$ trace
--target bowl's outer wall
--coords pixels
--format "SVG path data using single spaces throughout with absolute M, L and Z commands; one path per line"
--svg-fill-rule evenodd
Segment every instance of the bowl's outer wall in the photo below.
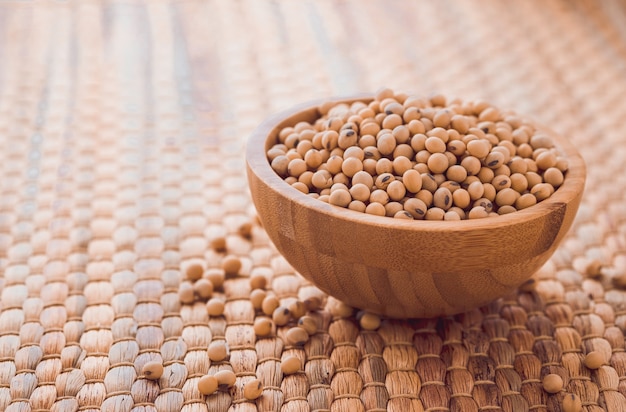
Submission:
M 305 119 L 309 122 L 320 115 L 314 107 L 268 128 L 260 127 L 263 135 L 251 138 L 248 150 L 248 177 L 252 198 L 267 233 L 279 251 L 296 270 L 327 293 L 353 306 L 392 317 L 430 317 L 457 313 L 486 304 L 509 293 L 526 280 L 547 261 L 571 226 L 582 196 L 582 189 L 569 194 L 568 202 L 548 203 L 544 213 L 531 215 L 530 220 L 519 219 L 514 224 L 500 225 L 496 219 L 482 219 L 489 223 L 469 230 L 462 224 L 455 230 L 441 230 L 427 222 L 404 222 L 405 226 L 377 224 L 359 224 L 356 219 L 343 219 L 345 213 L 359 213 L 345 210 L 336 215 L 336 207 L 311 199 L 313 207 L 306 207 L 285 195 L 285 191 L 295 191 L 274 174 L 277 179 L 267 179 L 260 170 L 270 168 L 267 161 L 250 153 L 269 146 L 268 135 L 275 135 L 284 126 Z M 419 229 L 412 223 L 425 224 Z
M 568 205 L 563 204 L 552 213 L 520 227 L 498 227 L 479 233 L 468 232 L 426 233 L 406 230 L 399 233 L 383 226 L 362 226 L 299 207 L 288 201 L 251 173 L 252 195 L 263 224 L 276 247 L 296 270 L 326 292 L 351 305 L 393 317 L 429 317 L 456 313 L 485 304 L 510 292 L 526 280 L 552 255 L 559 242 L 572 223 L 579 200 Z

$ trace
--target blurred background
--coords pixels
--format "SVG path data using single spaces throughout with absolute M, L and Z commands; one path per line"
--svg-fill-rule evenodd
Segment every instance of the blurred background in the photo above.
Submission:
M 444 342 L 462 339 L 461 352 L 474 350 L 466 337 L 477 333 L 489 347 L 486 325 L 496 319 L 507 327 L 497 338 L 514 353 L 527 355 L 546 368 L 555 366 L 575 377 L 566 389 L 581 396 L 585 410 L 619 409 L 626 393 L 623 333 L 626 329 L 626 295 L 618 278 L 626 269 L 626 138 L 623 131 L 626 107 L 626 3 L 619 0 L 474 1 L 340 0 L 268 0 L 42 1 L 0 2 L 0 371 L 0 403 L 0 410 L 98 410 L 128 410 L 141 407 L 147 410 L 237 410 L 253 407 L 236 393 L 208 402 L 195 391 L 194 380 L 209 367 L 199 360 L 212 334 L 227 334 L 236 353 L 255 352 L 227 331 L 247 330 L 235 314 L 216 327 L 199 308 L 181 308 L 169 273 L 190 258 L 211 258 L 206 245 L 216 234 L 232 232 L 240 222 L 254 215 L 248 193 L 243 152 L 247 136 L 269 115 L 308 100 L 370 92 L 383 87 L 423 95 L 439 93 L 464 99 L 483 99 L 537 119 L 575 142 L 588 164 L 587 188 L 576 224 L 534 294 L 514 297 L 505 303 L 520 312 L 523 319 L 542 319 L 548 329 L 532 328 L 532 320 L 518 322 L 493 308 L 445 321 L 457 326 L 431 332 Z M 484 376 L 472 369 L 464 381 L 491 385 L 493 398 L 482 404 L 475 392 L 457 387 L 446 360 L 440 357 L 441 375 L 399 371 L 443 391 L 435 398 L 389 373 L 376 381 L 378 396 L 365 397 L 366 389 L 340 386 L 347 375 L 339 373 L 322 382 L 313 382 L 294 402 L 259 404 L 259 409 L 303 410 L 305 404 L 316 410 L 382 410 L 388 402 L 401 410 L 423 407 L 475 410 L 484 406 L 509 410 L 558 410 L 558 401 L 542 392 L 534 367 L 508 363 L 518 383 L 508 388 L 491 368 Z M 601 348 L 607 353 L 609 381 L 583 371 L 580 358 L 572 364 L 519 345 L 509 328 L 546 342 L 559 354 Z M 422 353 L 418 343 L 410 344 L 416 325 L 389 322 L 387 332 L 372 334 L 385 349 L 408 339 L 410 351 Z M 155 388 L 134 370 L 148 358 L 163 356 L 172 379 Z M 312 287 L 278 263 L 270 265 L 278 279 L 272 287 L 297 296 Z M 246 269 L 263 256 L 280 260 L 260 231 L 257 243 L 236 246 Z M 584 279 L 579 265 L 592 259 L 601 263 L 615 279 Z M 273 376 L 271 392 L 275 396 L 290 385 Z M 553 331 L 559 328 L 574 336 L 574 350 Z M 180 355 L 167 352 L 169 342 L 185 342 Z M 38 354 L 24 364 L 19 356 L 32 348 Z M 552 317 L 551 304 L 568 314 L 564 319 Z M 117 356 L 125 341 L 132 347 L 127 358 Z M 336 332 L 329 320 L 324 327 L 333 339 L 340 339 Z M 147 269 L 158 258 L 166 268 Z M 273 346 L 274 358 L 280 358 L 282 347 Z M 356 331 L 347 341 L 366 339 Z M 375 346 L 361 348 L 363 360 Z M 393 371 L 391 354 L 382 363 Z M 332 344 L 320 356 L 329 361 Z M 384 399 L 383 406 L 369 403 L 368 399 Z M 326 395 L 313 395 L 319 383 Z M 244 375 L 248 366 L 234 365 Z

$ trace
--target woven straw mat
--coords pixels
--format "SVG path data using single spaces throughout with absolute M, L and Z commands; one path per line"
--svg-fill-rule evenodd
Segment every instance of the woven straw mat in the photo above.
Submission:
M 52 1 L 3 1 L 0 11 L 0 411 L 560 411 L 565 396 L 577 395 L 584 411 L 626 411 L 626 172 L 626 133 L 626 4 L 619 1 L 455 1 L 259 0 L 70 2 Z M 362 330 L 354 316 L 340 318 L 329 309 L 326 296 L 298 275 L 275 250 L 257 220 L 247 186 L 243 148 L 250 133 L 267 116 L 301 102 L 332 96 L 374 91 L 383 86 L 427 96 L 436 93 L 468 99 L 480 99 L 530 115 L 566 135 L 580 148 L 588 167 L 586 190 L 573 228 L 549 262 L 536 275 L 536 289 L 516 292 L 487 306 L 457 316 L 425 320 L 385 320 L 377 331 Z M 284 303 L 318 295 L 326 306 L 311 314 L 319 328 L 303 347 L 283 344 L 284 326 L 268 339 L 254 336 L 249 276 L 260 274 L 268 278 L 267 291 Z M 187 264 L 198 262 L 207 269 L 219 269 L 225 256 L 237 256 L 242 264 L 239 276 L 229 278 L 213 294 L 225 300 L 224 316 L 208 316 L 204 301 L 182 305 L 177 294 Z M 229 368 L 238 376 L 234 386 L 206 397 L 196 388 L 200 376 Z M 219 339 L 229 344 L 230 359 L 210 363 L 206 347 Z M 265 385 L 261 398 L 250 401 L 243 396 L 243 385 L 256 377 Z M 543 390 L 542 378 L 551 372 L 563 377 L 563 390 L 553 395 Z M 164 363 L 164 373 L 159 380 L 146 380 L 142 365 L 154 360 Z M 302 360 L 301 372 L 284 376 L 279 365 L 289 355 Z M 590 351 L 600 352 L 606 361 L 598 370 L 585 367 L 584 358 Z M 210 241 L 225 236 L 227 252 L 214 251 Z M 252 224 L 250 237 L 240 235 L 247 222 Z

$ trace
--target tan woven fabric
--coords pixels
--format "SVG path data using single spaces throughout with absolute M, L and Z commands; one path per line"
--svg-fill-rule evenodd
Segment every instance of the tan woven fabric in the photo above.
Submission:
M 566 392 L 580 396 L 584 411 L 626 410 L 626 208 L 626 133 L 626 5 L 620 1 L 496 1 L 319 0 L 101 1 L 49 1 L 2 1 L 0 11 L 0 410 L 13 411 L 498 411 L 559 411 Z M 484 99 L 535 117 L 576 142 L 588 164 L 587 188 L 574 228 L 552 259 L 538 274 L 535 292 L 520 292 L 469 313 L 435 320 L 385 321 L 378 331 L 361 331 L 354 318 L 335 318 L 325 309 L 314 314 L 320 329 L 303 348 L 284 345 L 282 327 L 274 338 L 256 339 L 252 326 L 255 317 L 247 275 L 265 274 L 269 289 L 282 300 L 319 295 L 319 291 L 298 276 L 272 247 L 262 228 L 254 224 L 250 240 L 237 234 L 242 223 L 254 221 L 254 211 L 247 190 L 243 152 L 246 136 L 269 114 L 310 99 L 378 90 L 381 86 L 427 95 L 435 92 L 467 99 Z M 241 277 L 229 279 L 214 294 L 226 299 L 225 316 L 209 317 L 202 302 L 181 306 L 177 293 L 184 265 L 196 261 L 208 268 L 219 268 L 225 254 L 210 249 L 210 240 L 226 235 L 227 253 L 242 259 Z M 205 398 L 196 387 L 200 375 L 230 368 L 237 374 L 236 386 Z M 210 363 L 205 349 L 212 340 L 227 340 L 232 353 L 228 361 Z M 242 385 L 256 376 L 266 385 L 262 397 L 253 402 L 243 398 Z M 542 389 L 542 378 L 550 372 L 564 377 L 564 391 L 550 395 Z M 166 370 L 159 381 L 146 380 L 140 370 L 150 360 L 162 361 Z M 279 362 L 290 354 L 301 358 L 303 372 L 284 377 Z M 586 352 L 601 351 L 607 363 L 592 371 L 582 364 Z

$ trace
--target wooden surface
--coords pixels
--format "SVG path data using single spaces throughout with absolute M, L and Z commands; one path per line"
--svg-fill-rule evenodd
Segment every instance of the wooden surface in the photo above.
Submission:
M 325 292 L 352 306 L 395 318 L 422 318 L 456 314 L 477 308 L 507 295 L 530 278 L 552 255 L 572 224 L 583 194 L 586 171 L 583 159 L 567 138 L 548 131 L 559 149 L 569 160 L 569 168 L 565 182 L 551 197 L 531 208 L 494 219 L 467 220 L 458 222 L 406 221 L 371 215 L 338 208 L 307 196 L 291 187 L 271 168 L 265 151 L 277 143 L 280 129 L 303 122 L 312 123 L 321 116 L 317 108 L 321 103 L 328 104 L 330 99 L 302 104 L 269 118 L 254 131 L 247 144 L 247 168 L 252 198 L 264 228 L 277 249 L 298 272 Z M 355 100 L 335 99 L 339 103 Z
M 39 1 L 0 2 L 0 407 L 7 411 L 288 411 L 559 411 L 565 394 L 578 395 L 585 411 L 622 411 L 626 402 L 626 280 L 626 184 L 623 121 L 626 116 L 626 8 L 622 1 L 559 0 L 514 2 L 495 1 L 314 0 Z M 536 289 L 516 292 L 482 307 L 455 316 L 409 321 L 385 320 L 377 331 L 362 330 L 355 316 L 339 316 L 336 303 L 327 298 L 323 309 L 312 314 L 319 329 L 303 347 L 286 345 L 284 327 L 268 338 L 256 338 L 249 275 L 267 276 L 267 289 L 283 303 L 325 294 L 298 275 L 255 223 L 250 238 L 240 236 L 239 227 L 256 220 L 245 174 L 245 141 L 265 118 L 303 101 L 375 90 L 381 86 L 427 94 L 435 92 L 467 99 L 483 99 L 531 116 L 573 141 L 588 166 L 587 183 L 576 219 L 560 246 L 536 275 Z M 203 302 L 181 305 L 177 293 L 186 265 L 194 261 L 218 271 L 226 256 L 211 249 L 211 241 L 220 235 L 227 238 L 227 253 L 242 260 L 241 276 L 229 278 L 214 295 L 225 300 L 224 316 L 209 316 Z M 237 376 L 236 386 L 205 398 L 196 388 L 201 375 L 230 368 Z M 209 362 L 206 347 L 219 339 L 228 342 L 232 353 L 226 362 Z M 563 376 L 564 390 L 553 395 L 543 391 L 541 379 L 552 372 Z M 256 402 L 244 399 L 242 386 L 257 376 L 266 387 Z M 144 378 L 141 367 L 150 360 L 163 361 L 164 375 L 155 382 Z M 279 366 L 288 355 L 302 360 L 302 372 L 286 377 Z M 586 353 L 601 352 L 604 366 L 591 370 L 584 365 Z

